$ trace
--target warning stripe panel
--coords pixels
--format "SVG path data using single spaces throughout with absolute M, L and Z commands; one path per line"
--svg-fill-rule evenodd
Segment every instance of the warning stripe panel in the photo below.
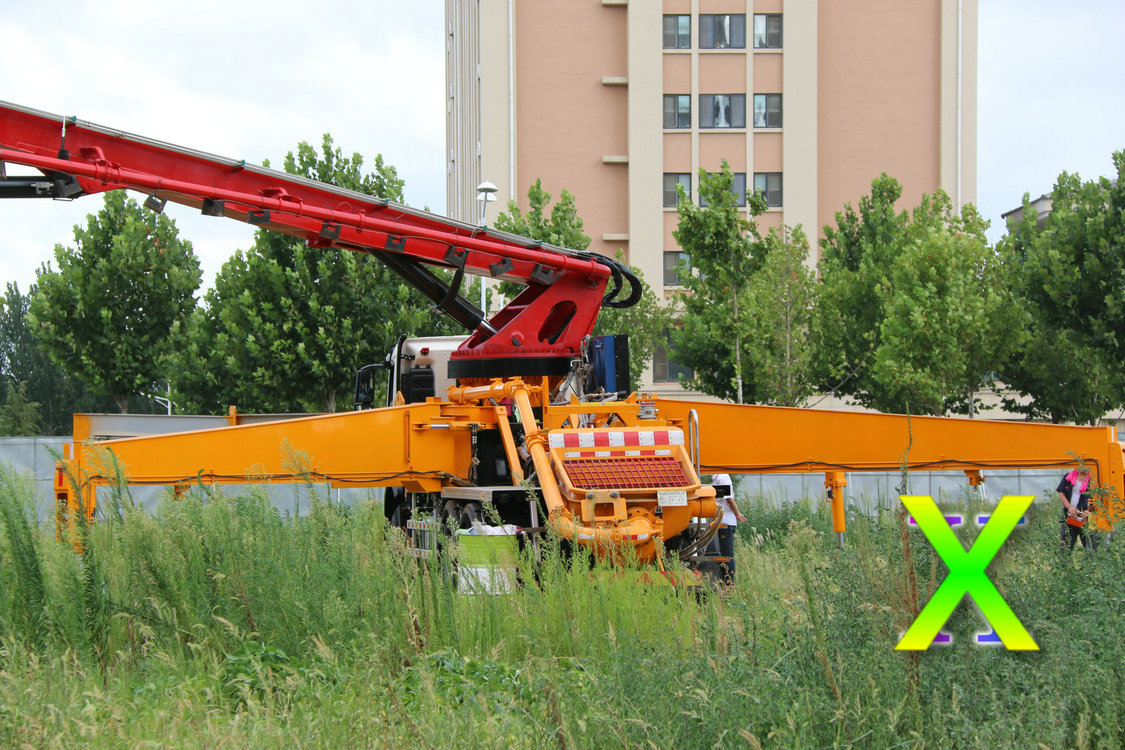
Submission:
M 588 490 L 607 489 L 682 488 L 691 485 L 678 460 L 673 456 L 652 456 L 563 459 L 563 468 L 575 488 Z
M 574 458 L 608 456 L 620 455 L 629 456 L 668 456 L 672 455 L 672 451 L 667 448 L 646 448 L 637 450 L 614 451 L 590 449 L 566 450 L 562 452 L 563 458 Z
M 650 430 L 625 430 L 592 429 L 588 430 L 579 430 L 557 431 L 548 434 L 549 448 L 634 447 L 660 445 L 684 445 L 684 438 L 682 430 L 676 429 Z

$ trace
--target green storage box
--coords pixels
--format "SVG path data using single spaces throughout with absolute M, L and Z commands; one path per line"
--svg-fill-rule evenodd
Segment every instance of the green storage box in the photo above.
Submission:
M 460 549 L 458 560 L 459 564 L 480 566 L 495 565 L 514 565 L 516 560 L 517 542 L 516 537 L 508 535 L 488 536 L 467 534 L 463 533 L 458 535 L 458 542 Z
M 463 594 L 508 594 L 515 587 L 517 539 L 512 535 L 486 536 L 461 533 L 458 537 L 459 552 L 457 562 L 459 589 Z

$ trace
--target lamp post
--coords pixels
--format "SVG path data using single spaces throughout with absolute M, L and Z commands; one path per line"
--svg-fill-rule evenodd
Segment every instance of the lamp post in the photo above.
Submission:
M 488 202 L 497 200 L 495 193 L 498 192 L 498 187 L 494 184 L 487 180 L 480 183 L 476 189 L 477 193 L 476 200 L 481 201 L 481 208 L 479 225 L 483 228 L 486 227 L 486 212 Z M 483 314 L 487 316 L 486 297 L 486 288 L 485 279 L 482 275 L 480 278 L 480 308 Z
M 148 398 L 153 401 L 166 408 L 168 416 L 173 414 L 173 407 L 178 405 L 170 399 L 171 394 L 170 383 L 167 383 L 167 397 L 142 392 L 138 395 Z

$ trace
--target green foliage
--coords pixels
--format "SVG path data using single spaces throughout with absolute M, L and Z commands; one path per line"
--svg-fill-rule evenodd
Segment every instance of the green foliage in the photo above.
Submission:
M 283 167 L 286 172 L 396 202 L 404 202 L 403 189 L 405 184 L 393 166 L 385 163 L 381 154 L 376 155 L 373 162 L 373 171 L 363 174 L 364 159 L 357 151 L 349 158 L 344 156 L 340 148 L 335 147 L 331 136 L 326 132 L 322 137 L 321 150 L 319 155 L 311 145 L 303 141 L 298 146 L 296 154 L 289 152 L 284 159 Z
M 34 515 L 34 496 L 29 486 L 15 476 L 11 467 L 0 467 L 0 527 L 3 533 L 0 551 L 0 623 L 8 636 L 19 634 L 20 641 L 37 654 L 45 647 L 47 618 L 45 585 L 37 536 L 31 519 Z
M 784 406 L 801 406 L 813 392 L 811 373 L 812 352 L 808 336 L 816 292 L 815 275 L 806 264 L 809 251 L 808 240 L 801 226 L 779 232 L 773 228 L 761 242 L 767 249 L 762 267 L 751 279 L 748 292 L 748 310 L 751 317 L 752 335 L 747 343 L 749 358 L 755 363 L 758 395 L 762 403 Z
M 854 396 L 864 404 L 873 384 L 870 372 L 874 352 L 880 343 L 881 325 L 885 316 L 883 296 L 877 292 L 889 286 L 888 274 L 900 252 L 909 224 L 908 214 L 895 212 L 894 205 L 901 195 L 901 187 L 895 179 L 884 174 L 873 181 L 871 192 L 860 199 L 858 212 L 849 204 L 836 215 L 836 226 L 824 227 L 819 264 L 821 280 L 816 319 L 813 329 L 814 347 L 814 374 L 823 389 Z
M 547 214 L 552 195 L 542 188 L 541 180 L 537 180 L 528 190 L 528 210 L 525 214 L 514 200 L 509 201 L 507 213 L 501 212 L 496 219 L 495 228 L 569 249 L 584 250 L 590 245 L 590 237 L 583 233 L 583 221 L 577 212 L 574 195 L 564 188 L 559 199 Z M 660 302 L 638 268 L 630 267 L 643 286 L 642 297 L 635 306 L 627 308 L 602 308 L 594 328 L 593 335 L 627 334 L 629 338 L 630 376 L 633 383 L 639 383 L 656 347 L 664 344 L 671 313 Z M 501 293 L 510 298 L 518 294 L 522 286 L 513 282 L 502 282 L 499 286 Z M 624 253 L 618 252 L 618 260 L 625 262 Z
M 560 197 L 548 214 L 547 209 L 553 195 L 542 188 L 541 178 L 528 188 L 528 211 L 524 214 L 516 200 L 508 200 L 507 213 L 499 212 L 493 228 L 561 247 L 580 251 L 587 249 L 592 239 L 583 232 L 583 220 L 578 216 L 574 195 L 564 188 L 560 193 Z M 510 300 L 523 290 L 523 284 L 503 280 L 498 287 L 501 294 Z
M 814 330 L 815 372 L 824 389 L 851 396 L 860 404 L 883 411 L 941 414 L 953 409 L 974 412 L 977 392 L 992 384 L 992 376 L 1026 339 L 1027 314 L 1005 281 L 1005 256 L 990 249 L 983 233 L 987 225 L 969 204 L 958 215 L 944 192 L 927 195 L 911 214 L 895 213 L 894 204 L 902 192 L 896 180 L 884 175 L 873 182 L 871 194 L 861 200 L 858 214 L 850 205 L 837 215 L 836 227 L 826 227 L 820 263 L 821 279 Z
M 165 380 L 165 362 L 177 343 L 172 333 L 195 306 L 194 295 L 202 278 L 199 265 L 189 242 L 180 240 L 173 220 L 144 210 L 122 191 L 107 192 L 104 207 L 98 214 L 88 216 L 86 228 L 75 227 L 76 248 L 55 247 L 56 272 L 46 265 L 37 274 L 38 291 L 29 306 L 29 318 L 36 337 L 57 365 L 98 392 L 113 397 L 122 413 L 128 410 L 128 397 Z
M 72 414 L 76 412 L 108 412 L 115 407 L 112 399 L 94 394 L 89 388 L 56 365 L 40 345 L 28 320 L 29 301 L 36 296 L 37 287 L 33 284 L 26 294 L 22 294 L 15 283 L 9 283 L 5 294 L 0 302 L 0 370 L 6 377 L 0 380 L 0 386 L 4 392 L 17 387 L 23 389 L 18 398 L 38 404 L 37 429 L 33 432 L 26 432 L 32 425 L 25 421 L 20 429 L 23 434 L 69 435 L 72 425 Z M 147 406 L 142 400 L 130 401 L 130 410 L 143 410 Z
M 683 307 L 681 322 L 672 332 L 672 346 L 676 359 L 696 370 L 695 381 L 682 384 L 718 397 L 740 402 L 756 400 L 752 364 L 742 357 L 749 335 L 747 322 L 739 310 L 746 307 L 746 292 L 751 277 L 763 261 L 756 224 L 745 217 L 738 207 L 729 166 L 724 159 L 720 173 L 709 174 L 700 169 L 699 196 L 707 202 L 707 207 L 696 206 L 681 189 L 677 206 L 679 224 L 673 236 L 690 258 L 694 273 L 680 273 L 681 282 L 688 292 L 680 301 Z M 765 208 L 757 195 L 751 199 L 751 215 L 758 216 Z
M 10 384 L 3 405 L 0 409 L 0 436 L 34 436 L 39 434 L 40 419 L 39 412 L 40 403 L 28 400 L 26 383 Z
M 673 235 L 691 261 L 692 273 L 685 268 L 679 277 L 687 291 L 678 301 L 682 311 L 680 324 L 672 329 L 672 346 L 675 359 L 695 369 L 695 379 L 683 385 L 727 400 L 796 405 L 809 395 L 807 338 L 808 308 L 812 300 L 812 276 L 802 265 L 809 249 L 801 227 L 760 236 L 755 222 L 738 207 L 729 165 L 724 161 L 719 172 L 711 174 L 701 171 L 699 191 L 707 206 L 697 206 L 681 191 L 677 208 L 679 224 Z M 767 209 L 763 198 L 756 193 L 748 198 L 751 218 Z
M 1118 651 L 1125 634 L 1125 551 L 1113 546 L 1093 554 L 1059 554 L 1057 508 L 1034 509 L 990 567 L 989 576 L 1043 650 L 1034 654 L 978 647 L 971 640 L 983 624 L 973 605 L 964 602 L 946 625 L 954 644 L 914 656 L 893 651 L 900 634 L 946 573 L 934 551 L 900 513 L 848 517 L 847 546 L 838 549 L 824 502 L 783 506 L 740 497 L 746 516 L 735 542 L 739 573 L 734 586 L 710 597 L 650 584 L 591 563 L 581 552 L 570 560 L 548 539 L 538 568 L 522 553 L 517 562 L 523 584 L 504 596 L 466 595 L 449 575 L 457 554 L 422 562 L 411 557 L 400 531 L 388 527 L 377 503 L 343 508 L 312 498 L 308 516 L 288 518 L 255 491 L 236 498 L 195 490 L 182 500 L 167 500 L 153 516 L 124 502 L 87 531 L 83 556 L 27 522 L 29 487 L 0 474 L 0 745 L 247 746 L 576 747 L 891 746 L 903 743 L 937 747 L 1116 746 L 1125 735 L 1124 670 Z M 968 525 L 955 530 L 967 546 L 977 531 Z M 971 515 L 980 507 L 951 505 L 948 509 Z
M 529 210 L 524 214 L 515 200 L 509 200 L 507 213 L 501 212 L 494 223 L 494 228 L 535 239 L 561 247 L 576 250 L 584 250 L 590 245 L 590 237 L 583 233 L 583 222 L 577 211 L 574 195 L 566 189 L 561 190 L 559 199 L 547 215 L 546 210 L 553 196 L 542 188 L 541 180 L 537 179 L 528 189 Z
M 603 307 L 595 324 L 593 335 L 627 334 L 629 345 L 629 364 L 631 383 L 636 387 L 641 381 L 644 372 L 651 362 L 656 348 L 665 345 L 668 331 L 672 323 L 672 312 L 670 308 L 662 304 L 638 268 L 630 266 L 631 270 L 644 288 L 637 304 L 624 308 Z M 624 254 L 619 251 L 618 260 L 625 263 Z
M 962 213 L 962 223 L 944 221 L 905 247 L 892 266 L 883 304 L 886 316 L 880 330 L 880 344 L 874 352 L 872 403 L 880 410 L 930 414 L 941 414 L 958 406 L 972 414 L 975 409 L 975 393 L 992 383 L 993 374 L 1012 356 L 1024 340 L 1028 320 L 1024 307 L 1004 282 L 1003 259 L 987 245 L 983 224 L 968 205 Z M 952 216 L 946 195 L 927 196 L 915 214 Z M 928 201 L 947 204 L 934 210 Z
M 1030 401 L 1006 401 L 1006 407 L 1033 417 L 1092 424 L 1112 409 L 1125 404 L 1125 376 L 1120 365 L 1125 354 L 1125 151 L 1113 154 L 1116 177 L 1084 182 L 1075 174 L 1061 173 L 1051 194 L 1053 205 L 1042 229 L 1037 226 L 1037 213 L 1024 196 L 1024 217 L 1001 242 L 1014 258 L 1007 280 L 1025 302 L 1031 317 L 1031 335 L 1019 354 L 1006 362 L 1001 374 L 1005 381 Z
M 176 400 L 190 409 L 220 414 L 232 403 L 252 412 L 327 411 L 350 407 L 356 369 L 364 365 L 382 361 L 400 334 L 421 335 L 440 329 L 435 317 L 410 286 L 368 255 L 347 251 L 309 248 L 295 238 L 259 230 L 254 246 L 246 252 L 238 251 L 221 269 L 201 308 L 192 317 Z M 346 158 L 326 133 L 319 154 L 305 142 L 285 158 L 285 171 L 391 200 L 402 201 L 402 183 L 394 169 L 376 156 L 374 171 L 365 173 L 363 159 L 358 153 Z

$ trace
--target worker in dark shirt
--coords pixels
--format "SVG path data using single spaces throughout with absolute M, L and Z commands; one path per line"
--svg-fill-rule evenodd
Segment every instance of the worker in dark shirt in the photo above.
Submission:
M 1087 492 L 1090 480 L 1088 467 L 1080 466 L 1063 477 L 1056 490 L 1062 502 L 1064 510 L 1060 526 L 1060 549 L 1064 547 L 1073 550 L 1078 537 L 1083 536 L 1083 546 L 1096 549 L 1096 535 L 1086 530 L 1089 513 L 1089 496 Z

